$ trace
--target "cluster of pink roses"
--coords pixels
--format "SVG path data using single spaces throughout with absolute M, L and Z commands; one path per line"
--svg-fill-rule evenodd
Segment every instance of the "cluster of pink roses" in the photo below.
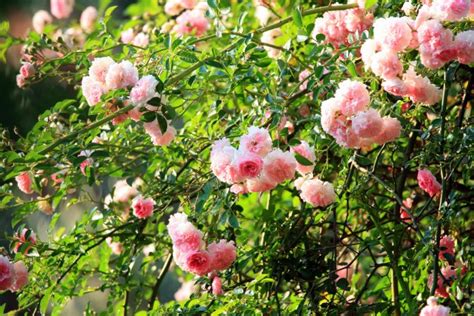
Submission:
M 113 193 L 113 199 L 110 195 L 106 197 L 106 206 L 113 202 L 123 205 L 126 212 L 125 217 L 128 215 L 128 210 L 131 205 L 134 216 L 140 219 L 144 219 L 150 217 L 153 213 L 153 209 L 156 202 L 151 198 L 144 198 L 137 189 L 142 183 L 142 179 L 136 179 L 131 187 L 126 180 L 120 180 L 115 183 Z
M 196 0 L 168 0 L 165 5 L 165 13 L 171 16 L 177 16 L 176 20 L 168 22 L 164 28 L 180 36 L 189 35 L 202 36 L 209 28 L 209 22 L 205 15 L 208 9 L 207 2 L 200 2 Z
M 182 213 L 176 213 L 170 217 L 167 227 L 168 231 L 173 243 L 173 254 L 176 264 L 185 271 L 201 276 L 209 274 L 213 280 L 213 287 L 216 294 L 221 294 L 221 281 L 217 276 L 217 272 L 229 268 L 236 259 L 236 248 L 233 241 L 220 240 L 218 243 L 214 242 L 208 245 L 206 251 L 204 242 L 202 238 L 202 232 L 197 229 L 193 224 L 189 222 L 187 216 Z
M 213 145 L 211 153 L 211 168 L 213 172 L 220 181 L 230 184 L 232 184 L 231 191 L 235 193 L 260 192 L 268 191 L 272 189 L 282 182 L 293 178 L 297 167 L 297 162 L 292 152 L 284 152 L 279 149 L 272 149 L 272 140 L 267 129 L 251 126 L 248 131 L 248 134 L 244 135 L 240 138 L 240 145 L 238 149 L 234 148 L 226 138 L 216 141 Z
M 356 148 L 367 147 L 375 143 L 382 145 L 383 144 L 394 140 L 399 137 L 401 130 L 400 122 L 396 118 L 388 117 L 381 117 L 378 111 L 368 107 L 370 103 L 370 98 L 369 93 L 365 85 L 357 81 L 353 81 L 348 79 L 340 83 L 334 97 L 322 102 L 321 111 L 321 123 L 323 130 L 335 138 L 338 144 L 350 148 Z
M 333 11 L 325 12 L 322 17 L 316 19 L 313 32 L 313 37 L 316 37 L 317 34 L 321 34 L 325 35 L 325 42 L 331 44 L 337 48 L 341 45 L 348 45 L 350 36 L 358 34 L 359 35 L 370 27 L 373 22 L 373 14 L 366 12 L 363 6 L 362 7 L 346 10 Z
M 374 24 L 374 38 L 366 40 L 361 48 L 361 56 L 366 68 L 371 70 L 376 75 L 383 79 L 382 85 L 385 91 L 396 96 L 409 97 L 412 101 L 431 105 L 439 102 L 441 95 L 440 89 L 431 83 L 428 78 L 417 75 L 412 66 L 404 73 L 403 66 L 398 55 L 409 49 L 418 49 L 421 61 L 424 66 L 431 69 L 438 69 L 448 62 L 457 59 L 460 63 L 469 64 L 474 62 L 474 30 L 458 33 L 455 39 L 450 30 L 443 27 L 439 20 L 451 20 L 456 16 L 456 21 L 468 15 L 470 3 L 466 0 L 459 1 L 434 1 L 431 6 L 425 5 L 421 8 L 415 21 L 409 17 L 393 17 L 377 19 Z
M 0 291 L 4 291 L 9 290 L 15 292 L 21 290 L 28 282 L 28 271 L 23 261 L 18 261 L 13 263 L 6 257 L 0 254 Z

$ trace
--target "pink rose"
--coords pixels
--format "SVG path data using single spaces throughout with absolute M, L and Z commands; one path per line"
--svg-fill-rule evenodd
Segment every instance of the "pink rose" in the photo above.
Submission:
M 280 183 L 286 180 L 291 180 L 294 176 L 297 165 L 297 162 L 292 152 L 284 152 L 279 149 L 275 149 L 267 155 L 264 159 L 264 163 L 263 172 L 266 178 L 275 183 Z
M 232 147 L 226 138 L 215 142 L 212 148 L 211 155 L 211 169 L 215 176 L 221 181 L 229 184 L 233 184 L 232 178 L 230 174 L 230 168 L 233 160 L 236 153 L 236 149 Z
M 216 277 L 213 278 L 212 283 L 212 293 L 217 296 L 222 295 L 224 293 L 222 289 L 222 282 L 220 278 L 216 276 Z
M 106 240 L 107 245 L 108 245 L 112 252 L 112 253 L 116 255 L 120 255 L 123 251 L 123 247 L 122 243 L 118 242 L 114 242 L 111 237 L 108 237 Z
M 447 254 L 454 258 L 455 252 L 454 253 L 455 244 L 454 240 L 452 237 L 448 236 L 443 236 L 440 241 L 440 244 L 439 259 L 443 260 L 447 260 L 445 256 L 445 254 Z
M 100 83 L 104 85 L 106 84 L 106 76 L 110 66 L 111 66 L 115 63 L 113 59 L 109 57 L 100 57 L 94 59 L 89 70 L 89 76 L 95 81 Z
M 94 30 L 94 26 L 96 22 L 98 17 L 98 13 L 96 8 L 92 6 L 88 6 L 81 14 L 80 19 L 80 24 L 82 29 L 89 33 L 93 31 Z
M 14 281 L 10 288 L 11 291 L 16 292 L 22 289 L 28 282 L 28 271 L 23 261 L 18 261 L 13 264 L 14 275 L 15 275 Z
M 248 179 L 255 178 L 260 174 L 263 169 L 263 165 L 264 163 L 262 158 L 256 154 L 250 152 L 246 152 L 238 151 L 235 156 L 229 171 L 232 178 L 235 182 L 239 182 Z
M 73 10 L 74 4 L 74 0 L 51 0 L 50 5 L 50 7 L 52 15 L 58 19 L 64 19 L 68 18 L 71 14 Z
M 430 171 L 426 169 L 421 169 L 418 171 L 417 178 L 418 184 L 422 190 L 429 194 L 431 198 L 432 197 L 436 196 L 440 193 L 442 188 L 441 185 Z
M 421 311 L 420 312 L 420 316 L 449 316 L 450 308 L 442 305 L 438 305 L 437 298 L 435 297 L 429 297 L 427 301 L 427 306 L 423 307 Z
M 173 32 L 181 36 L 188 35 L 202 36 L 209 28 L 209 22 L 205 16 L 203 10 L 187 10 L 179 16 L 176 20 L 177 24 L 173 27 Z
M 300 73 L 298 78 L 300 83 L 299 90 L 301 91 L 306 90 L 308 82 L 307 78 L 312 74 L 310 70 L 306 69 L 305 69 L 301 72 Z
M 382 120 L 383 123 L 381 131 L 378 135 L 373 138 L 373 142 L 378 143 L 376 144 L 382 145 L 388 142 L 394 141 L 395 140 L 400 136 L 402 127 L 398 119 L 390 117 L 383 117 Z
M 339 86 L 335 93 L 335 97 L 339 100 L 341 107 L 341 113 L 347 116 L 350 116 L 364 110 L 369 106 L 370 102 L 370 98 L 369 93 L 365 85 L 360 82 L 347 79 L 339 84 Z
M 138 193 L 137 189 L 127 184 L 126 180 L 120 180 L 115 183 L 114 188 L 113 201 L 117 203 L 127 203 L 136 196 L 138 195 Z
M 253 179 L 251 179 L 247 180 L 244 188 L 245 188 L 244 192 L 240 192 L 238 193 L 257 192 L 265 192 L 270 190 L 276 187 L 278 183 L 275 182 L 270 180 L 264 175 L 260 175 L 260 176 Z
M 239 150 L 244 151 L 250 152 L 256 154 L 261 157 L 263 157 L 267 154 L 272 150 L 272 141 L 269 133 L 267 129 L 263 128 L 260 128 L 253 126 L 248 129 L 248 134 L 241 136 Z
M 164 8 L 165 13 L 168 15 L 172 16 L 176 16 L 182 12 L 185 9 L 183 5 L 181 0 L 168 0 L 165 5 Z
M 146 48 L 149 44 L 149 36 L 146 34 L 142 32 L 139 32 L 134 38 L 132 42 L 132 44 L 139 47 Z
M 140 196 L 137 196 L 132 203 L 133 213 L 137 218 L 142 219 L 150 217 L 153 213 L 153 209 L 155 204 L 155 201 L 151 198 L 144 199 Z
M 38 33 L 43 33 L 45 27 L 53 22 L 53 18 L 47 11 L 43 10 L 38 10 L 34 15 L 32 21 L 33 29 Z
M 134 32 L 132 28 L 126 30 L 121 32 L 121 39 L 122 43 L 127 44 L 133 43 L 132 42 L 135 37 L 135 36 Z
M 27 172 L 22 172 L 21 174 L 15 177 L 15 179 L 17 183 L 19 189 L 26 194 L 31 194 L 33 193 L 32 186 L 32 180 L 29 173 Z
M 182 213 L 176 213 L 170 217 L 169 222 L 167 226 L 168 232 L 173 242 L 174 247 L 180 251 L 186 253 L 192 251 L 199 250 L 204 244 L 202 238 L 202 234 L 193 224 L 189 222 L 186 215 Z
M 461 32 L 456 35 L 455 41 L 458 48 L 458 53 L 457 58 L 460 63 L 465 64 L 470 64 L 474 63 L 474 30 L 470 30 Z M 474 3 L 471 7 L 474 8 Z
M 316 178 L 314 178 L 303 182 L 300 188 L 301 193 L 300 194 L 302 200 L 310 204 L 314 207 L 324 207 L 329 205 L 335 201 L 337 197 L 334 191 L 333 185 L 328 182 L 324 182 Z
M 405 50 L 409 45 L 411 41 L 412 37 L 412 31 L 410 27 L 407 23 L 405 19 L 396 17 L 389 17 L 387 18 L 381 18 L 377 19 L 374 23 L 374 39 L 379 45 L 385 49 L 391 50 L 395 52 L 399 52 Z M 391 36 L 387 36 L 388 33 Z
M 211 268 L 211 258 L 208 252 L 203 250 L 198 250 L 196 251 L 192 251 L 186 254 L 185 264 L 186 270 L 199 276 L 203 276 L 210 272 Z
M 15 274 L 14 267 L 9 260 L 9 259 L 2 255 L 0 255 L 0 291 L 4 291 L 9 289 L 11 285 L 15 282 Z
M 135 85 L 132 89 L 130 93 L 130 99 L 134 105 L 142 105 L 146 103 L 156 95 L 156 91 L 155 90 L 158 83 L 155 77 L 151 75 L 148 75 L 141 78 Z
M 19 88 L 23 88 L 25 86 L 26 82 L 25 76 L 24 78 L 21 74 L 18 74 L 16 77 L 16 83 Z
M 314 153 L 314 148 L 309 146 L 308 142 L 302 141 L 299 145 L 291 147 L 290 151 L 294 153 L 297 153 L 305 158 L 311 162 L 312 162 L 312 164 L 308 166 L 297 163 L 296 170 L 302 175 L 313 172 L 314 167 L 314 163 L 316 159 L 316 157 Z
M 470 0 L 434 0 L 431 6 L 430 11 L 433 17 L 442 21 L 458 21 L 468 16 L 470 10 L 471 2 Z
M 438 275 L 437 280 L 437 286 L 435 291 L 435 295 L 439 297 L 448 298 L 449 294 L 447 290 L 450 285 L 455 278 L 457 277 L 456 270 L 450 266 L 445 267 L 441 268 L 441 275 Z M 433 273 L 432 275 L 431 273 L 428 279 L 428 284 L 429 288 L 432 288 L 434 279 Z
M 352 120 L 352 127 L 354 132 L 359 136 L 365 138 L 370 138 L 376 136 L 381 133 L 384 123 L 378 111 L 374 109 L 368 109 L 367 111 L 361 112 L 354 116 Z
M 440 101 L 441 97 L 441 90 L 430 82 L 428 78 L 417 75 L 412 67 L 410 67 L 403 77 L 404 84 L 407 90 L 408 95 L 413 102 L 418 102 L 430 105 L 434 104 Z
M 230 267 L 235 260 L 237 256 L 236 252 L 236 248 L 233 241 L 220 240 L 218 243 L 212 242 L 214 243 L 209 244 L 208 248 L 209 254 L 212 260 L 211 270 L 224 270 Z
M 27 62 L 23 64 L 20 69 L 20 74 L 26 79 L 32 77 L 36 72 L 35 67 L 30 63 Z
M 372 63 L 371 64 L 371 68 L 374 74 L 386 80 L 395 78 L 403 72 L 403 67 L 396 53 L 392 51 L 388 50 L 383 50 L 377 53 L 373 57 Z
M 387 80 L 382 82 L 382 86 L 385 91 L 393 95 L 403 97 L 408 94 L 408 88 L 404 82 L 401 79 L 397 78 L 392 78 L 394 79 Z
M 124 88 L 133 86 L 137 83 L 138 79 L 138 71 L 136 67 L 132 63 L 128 61 L 121 61 L 123 62 L 111 64 L 106 74 L 105 79 L 107 89 L 111 90 Z
M 82 93 L 86 99 L 87 103 L 91 106 L 95 105 L 101 101 L 101 97 L 106 91 L 105 86 L 102 85 L 102 83 L 96 81 L 89 76 L 86 76 L 82 78 L 81 87 L 82 85 Z

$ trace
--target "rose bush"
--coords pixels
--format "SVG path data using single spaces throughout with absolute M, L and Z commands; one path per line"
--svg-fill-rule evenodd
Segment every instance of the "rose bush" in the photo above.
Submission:
M 60 314 L 71 300 L 97 292 L 107 297 L 102 313 L 131 315 L 196 314 L 373 314 L 442 315 L 471 312 L 472 278 L 469 249 L 471 229 L 473 128 L 470 115 L 473 102 L 474 57 L 473 2 L 468 0 L 407 2 L 365 0 L 339 4 L 326 1 L 239 1 L 227 0 L 159 1 L 140 0 L 126 8 L 126 17 L 115 16 L 111 1 L 101 0 L 97 7 L 87 7 L 82 13 L 72 0 L 51 0 L 51 6 L 35 13 L 27 38 L 11 37 L 7 21 L 0 25 L 0 58 L 13 46 L 22 46 L 22 65 L 17 74 L 18 89 L 25 89 L 49 77 L 76 90 L 77 97 L 59 101 L 40 116 L 31 131 L 22 138 L 3 128 L 0 159 L 0 208 L 13 213 L 12 226 L 18 233 L 6 237 L 12 244 L 0 254 L 0 291 L 17 292 L 18 312 Z M 38 213 L 47 219 L 48 227 L 40 235 L 33 232 L 31 216 Z M 68 229 L 64 224 L 72 209 L 80 209 L 81 214 Z M 179 279 L 183 286 L 177 291 L 163 284 L 165 278 Z M 162 293 L 175 294 L 176 300 L 164 301 Z M 83 312 L 94 313 L 89 304 Z

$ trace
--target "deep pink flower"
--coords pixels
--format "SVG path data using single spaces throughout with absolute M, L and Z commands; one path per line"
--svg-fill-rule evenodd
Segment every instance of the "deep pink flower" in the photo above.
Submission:
M 186 215 L 182 213 L 176 213 L 170 217 L 169 222 L 167 226 L 168 232 L 173 242 L 174 247 L 180 251 L 184 253 L 199 250 L 204 244 L 202 238 L 202 234 L 193 224 L 189 222 Z
M 50 7 L 52 15 L 57 18 L 60 19 L 64 19 L 68 18 L 71 14 L 73 10 L 74 4 L 74 0 L 51 0 Z
M 20 69 L 20 74 L 26 79 L 32 77 L 36 72 L 34 65 L 30 63 L 26 62 L 27 63 L 23 63 Z
M 450 266 L 446 267 L 441 268 L 441 275 L 438 274 L 437 281 L 437 287 L 435 291 L 435 295 L 440 297 L 447 298 L 449 297 L 449 293 L 448 293 L 447 289 L 454 279 L 456 279 L 456 270 Z M 430 274 L 430 275 L 428 279 L 428 285 L 430 289 L 433 285 L 433 274 Z
M 137 196 L 132 203 L 133 213 L 137 218 L 142 219 L 150 217 L 153 213 L 153 208 L 155 204 L 155 201 L 151 198 L 144 199 L 143 197 L 139 196 Z
M 237 256 L 236 252 L 236 248 L 233 241 L 220 240 L 218 243 L 212 242 L 214 243 L 209 244 L 208 248 L 209 254 L 212 260 L 211 270 L 224 270 L 230 267 L 235 260 Z
M 8 258 L 2 255 L 0 255 L 0 291 L 3 291 L 8 290 L 15 280 L 15 274 L 13 265 L 11 263 Z
M 429 170 L 425 169 L 421 169 L 418 171 L 417 178 L 418 184 L 422 190 L 429 194 L 431 198 L 440 194 L 442 188 L 440 183 L 437 181 L 435 177 Z
M 32 21 L 33 29 L 38 33 L 43 33 L 45 27 L 53 22 L 53 18 L 47 11 L 43 10 L 38 10 L 34 15 Z
M 254 153 L 248 152 L 238 151 L 232 163 L 232 167 L 230 170 L 230 174 L 234 182 L 239 182 L 247 179 L 251 179 L 256 177 L 260 174 L 263 169 L 264 162 L 261 157 Z
M 185 265 L 186 269 L 185 270 L 195 274 L 201 276 L 205 275 L 210 272 L 212 268 L 211 265 L 212 260 L 208 252 L 203 250 L 197 250 L 186 253 Z
M 22 172 L 21 174 L 15 177 L 16 182 L 19 189 L 26 194 L 31 194 L 33 193 L 32 186 L 32 180 L 30 174 L 27 172 Z

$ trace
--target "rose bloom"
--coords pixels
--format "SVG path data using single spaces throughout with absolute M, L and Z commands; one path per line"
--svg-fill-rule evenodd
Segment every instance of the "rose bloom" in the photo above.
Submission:
M 450 308 L 442 305 L 438 305 L 437 298 L 435 297 L 429 297 L 427 301 L 427 306 L 423 307 L 419 315 L 422 316 L 449 316 Z
M 81 14 L 80 21 L 81 28 L 90 33 L 94 30 L 94 26 L 96 22 L 98 17 L 98 13 L 96 8 L 92 6 L 88 6 Z
M 440 101 L 441 97 L 441 90 L 437 87 L 431 83 L 427 77 L 422 77 L 416 74 L 413 68 L 410 67 L 403 77 L 404 84 L 408 95 L 412 102 L 418 102 L 430 105 L 434 104 Z
M 213 278 L 212 283 L 212 292 L 213 294 L 218 296 L 219 295 L 223 295 L 224 291 L 223 293 L 222 286 L 222 282 L 220 278 L 216 276 L 216 277 Z
M 352 128 L 355 133 L 356 134 L 361 137 L 368 138 L 374 137 L 381 133 L 382 129 L 384 125 L 384 122 L 380 115 L 378 111 L 374 109 L 368 109 L 367 111 L 361 112 L 355 115 L 352 121 Z
M 246 189 L 238 193 L 257 192 L 265 192 L 270 190 L 274 188 L 278 185 L 278 183 L 270 180 L 268 178 L 266 175 L 263 174 L 258 177 L 251 179 L 247 180 L 245 185 L 243 189 Z
M 213 145 L 211 153 L 211 169 L 215 176 L 221 181 L 229 184 L 233 183 L 231 176 L 229 172 L 229 169 L 236 153 L 236 149 L 232 147 L 226 138 L 215 142 Z
M 153 213 L 153 208 L 155 204 L 155 201 L 151 198 L 144 199 L 143 197 L 139 196 L 137 196 L 134 200 L 132 204 L 133 213 L 137 218 L 142 219 L 150 217 Z
M 248 179 L 255 178 L 260 174 L 263 169 L 264 162 L 262 158 L 256 154 L 249 152 L 241 151 L 237 151 L 229 171 L 231 176 L 234 181 L 232 182 L 239 182 Z
M 146 34 L 142 32 L 139 32 L 134 38 L 132 42 L 132 44 L 139 47 L 146 48 L 149 44 L 149 36 Z
M 272 149 L 272 141 L 269 133 L 267 129 L 263 128 L 259 128 L 252 125 L 248 130 L 248 134 L 241 136 L 239 150 L 253 153 L 263 157 L 269 153 Z
M 465 64 L 469 64 L 474 63 L 474 30 L 470 30 L 461 32 L 456 35 L 455 41 L 458 48 L 458 53 L 457 58 L 460 63 Z M 474 3 L 471 7 L 474 8 Z
M 440 240 L 440 250 L 438 255 L 440 260 L 447 260 L 445 256 L 445 254 L 447 254 L 454 258 L 455 252 L 455 243 L 452 237 L 448 236 L 443 236 Z
M 13 266 L 15 278 L 13 283 L 10 288 L 11 291 L 16 292 L 22 289 L 28 282 L 28 271 L 23 261 L 18 261 L 13 264 Z
M 276 28 L 270 30 L 263 33 L 261 37 L 261 42 L 263 43 L 270 44 L 274 45 L 277 38 L 278 38 L 283 35 L 283 34 L 280 28 Z M 266 50 L 269 57 L 274 58 L 278 58 L 281 54 L 281 50 L 276 48 L 264 45 L 264 49 Z
M 153 141 L 154 145 L 163 146 L 168 146 L 174 139 L 176 135 L 176 129 L 171 125 L 170 124 L 169 120 L 166 132 L 163 135 L 153 138 Z
M 297 145 L 290 148 L 291 153 L 297 153 L 305 158 L 311 162 L 312 162 L 312 164 L 308 166 L 303 165 L 297 162 L 296 170 L 302 175 L 313 172 L 314 167 L 314 163 L 316 159 L 316 158 L 313 147 L 310 147 L 308 143 L 304 141 L 301 141 L 301 143 Z
M 15 280 L 15 274 L 13 265 L 11 263 L 8 258 L 2 255 L 0 255 L 0 291 L 3 291 L 8 290 Z
M 398 119 L 390 117 L 383 117 L 382 120 L 383 124 L 381 132 L 373 138 L 373 142 L 378 143 L 376 144 L 382 145 L 388 142 L 391 142 L 395 140 L 400 136 L 402 127 Z
M 43 33 L 45 27 L 53 22 L 53 18 L 47 11 L 43 10 L 38 10 L 34 15 L 32 21 L 33 29 L 38 33 Z
M 74 4 L 74 0 L 51 0 L 50 5 L 51 12 L 53 16 L 59 19 L 64 19 L 68 18 L 71 14 L 73 10 Z
M 387 80 L 382 82 L 382 86 L 385 91 L 393 95 L 403 97 L 407 95 L 408 93 L 408 88 L 405 83 L 405 82 L 398 78 L 392 78 L 394 79 Z
M 176 16 L 181 13 L 184 9 L 184 7 L 182 3 L 184 1 L 180 0 L 168 0 L 165 5 L 164 8 L 165 13 L 168 15 L 172 16 Z
M 422 190 L 429 194 L 431 198 L 440 194 L 442 188 L 440 183 L 437 181 L 435 177 L 429 170 L 425 169 L 421 169 L 418 171 L 417 178 L 418 184 Z
M 430 11 L 433 17 L 442 21 L 458 21 L 468 16 L 470 9 L 471 5 L 472 5 L 470 0 L 434 0 L 431 5 Z
M 126 203 L 128 202 L 136 196 L 138 195 L 138 193 L 137 189 L 127 184 L 126 180 L 118 180 L 114 186 L 114 188 L 113 201 L 117 203 Z
M 364 84 L 360 82 L 347 79 L 339 84 L 337 91 L 336 89 L 335 97 L 340 100 L 341 108 L 341 113 L 347 116 L 350 116 L 355 114 L 366 109 L 370 103 L 370 98 L 368 90 Z
M 119 89 L 134 86 L 138 80 L 138 71 L 136 67 L 132 63 L 128 61 L 122 61 L 122 62 L 113 64 L 109 67 L 105 77 L 106 86 L 108 90 Z
M 386 80 L 395 78 L 403 72 L 403 67 L 396 53 L 392 51 L 388 50 L 383 50 L 380 52 L 376 53 L 373 57 L 371 64 L 371 68 L 374 74 Z
M 27 172 L 22 172 L 21 174 L 15 177 L 16 182 L 19 189 L 26 194 L 31 194 L 33 193 L 32 186 L 32 180 L 29 173 Z
M 341 114 L 340 115 L 341 109 L 341 103 L 340 99 L 332 98 L 322 101 L 321 108 L 321 123 L 323 130 L 327 133 L 331 134 L 335 127 L 336 127 L 338 118 Z
M 382 47 L 393 51 L 398 52 L 402 51 L 408 47 L 411 41 L 412 37 L 412 31 L 410 27 L 407 23 L 405 19 L 396 17 L 390 17 L 388 18 L 381 18 L 377 19 L 374 23 L 374 40 Z
M 127 44 L 133 43 L 132 42 L 135 36 L 134 32 L 132 28 L 126 30 L 121 32 L 121 39 L 122 43 Z
M 155 90 L 158 83 L 154 76 L 148 75 L 141 78 L 135 85 L 132 89 L 130 93 L 130 99 L 134 105 L 142 105 L 146 103 L 156 95 L 156 91 Z
M 361 56 L 361 58 L 365 66 L 365 70 L 371 67 L 372 60 L 379 49 L 377 42 L 373 39 L 367 39 L 362 45 L 360 50 Z
M 236 248 L 233 241 L 220 240 L 218 243 L 212 242 L 214 243 L 209 244 L 208 248 L 209 254 L 212 260 L 211 269 L 214 270 L 224 270 L 230 267 L 235 260 L 237 256 L 236 252 Z
M 303 200 L 304 201 L 310 204 L 314 207 L 325 207 L 336 201 L 336 195 L 332 184 L 328 182 L 324 182 L 316 178 L 312 179 L 304 181 L 300 188 L 301 193 L 300 195 Z
M 105 86 L 91 78 L 90 76 L 86 76 L 82 78 L 81 87 L 82 85 L 82 93 L 86 99 L 87 103 L 90 105 L 88 106 L 93 106 L 100 102 L 101 98 L 101 97 L 106 91 Z
M 249 192 L 248 188 L 247 187 L 247 183 L 243 184 L 237 183 L 239 184 L 233 184 L 229 189 L 230 192 L 236 194 L 245 194 Z
M 298 78 L 300 83 L 299 90 L 302 91 L 307 89 L 308 80 L 306 79 L 311 75 L 311 71 L 307 69 L 305 69 L 301 72 L 300 73 Z
M 189 35 L 202 36 L 209 28 L 209 22 L 205 16 L 203 10 L 187 10 L 179 16 L 176 20 L 177 24 L 173 27 L 173 32 L 180 36 Z
M 35 67 L 30 63 L 26 62 L 25 64 L 24 62 L 20 69 L 20 74 L 26 79 L 32 77 L 36 72 Z
M 196 251 L 192 251 L 186 254 L 185 265 L 185 270 L 200 276 L 204 276 L 211 271 L 211 258 L 208 252 L 203 250 L 198 250 Z
M 437 281 L 437 287 L 435 291 L 435 295 L 439 297 L 447 298 L 449 297 L 449 293 L 447 291 L 448 286 L 451 284 L 454 279 L 456 279 L 456 270 L 449 266 L 441 268 L 441 272 L 442 276 L 438 274 Z M 433 274 L 430 274 L 430 275 L 428 279 L 428 284 L 429 288 L 431 288 L 433 284 Z
M 92 62 L 91 66 L 89 69 L 89 76 L 95 81 L 100 83 L 104 85 L 106 84 L 106 77 L 109 67 L 115 63 L 113 59 L 109 57 L 98 57 L 100 58 L 95 58 Z
M 167 226 L 168 232 L 172 240 L 174 247 L 182 252 L 187 252 L 191 251 L 198 250 L 204 245 L 202 238 L 202 234 L 193 224 L 189 222 L 186 215 L 182 213 L 176 213 L 170 217 L 169 222 Z
M 279 149 L 275 149 L 267 155 L 264 159 L 264 166 L 263 170 L 265 177 L 271 181 L 276 183 L 280 183 L 286 180 L 292 179 L 294 176 L 297 164 L 296 160 L 292 152 L 284 152 Z
M 22 232 L 16 234 L 15 238 L 17 241 L 15 244 L 13 251 L 16 253 L 18 252 L 20 247 L 24 244 L 28 242 L 30 245 L 24 250 L 24 254 L 27 254 L 28 252 L 31 248 L 32 245 L 33 247 L 36 243 L 36 235 L 33 231 L 26 228 L 23 228 Z M 30 234 L 28 238 L 26 238 L 27 233 L 29 230 Z

